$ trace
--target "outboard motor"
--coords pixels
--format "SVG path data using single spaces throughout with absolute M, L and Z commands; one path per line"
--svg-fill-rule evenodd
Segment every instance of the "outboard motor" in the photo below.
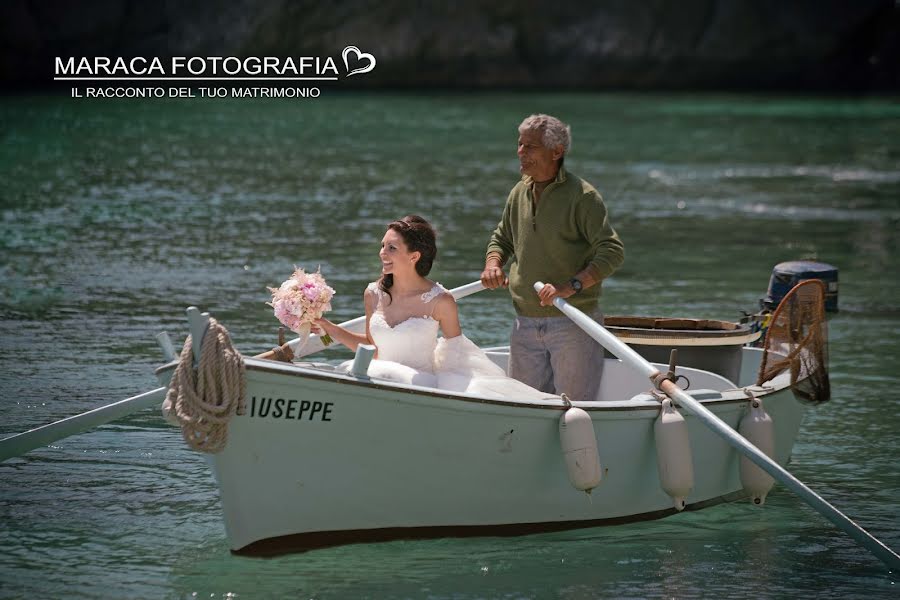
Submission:
M 772 312 L 789 292 L 796 286 L 806 280 L 817 279 L 822 281 L 825 286 L 825 312 L 838 312 L 838 269 L 830 264 L 809 260 L 799 260 L 779 263 L 773 268 L 766 296 L 759 301 L 760 309 L 757 313 L 752 314 L 745 311 L 740 323 L 748 326 L 751 332 L 761 332 L 761 336 L 751 345 L 759 347 L 763 345 L 771 316 Z
M 760 300 L 761 308 L 770 310 L 774 309 L 791 289 L 804 280 L 817 279 L 822 280 L 826 287 L 825 308 L 826 312 L 838 312 L 838 269 L 830 264 L 807 260 L 783 262 L 775 266 L 771 275 L 766 297 Z

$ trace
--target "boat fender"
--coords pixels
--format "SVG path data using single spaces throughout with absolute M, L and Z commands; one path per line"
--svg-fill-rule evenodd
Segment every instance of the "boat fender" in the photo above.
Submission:
M 738 432 L 746 439 L 770 458 L 774 458 L 774 423 L 765 410 L 760 399 L 752 398 L 750 402 L 749 410 L 740 421 Z M 774 480 L 770 475 L 743 455 L 740 459 L 740 477 L 742 485 L 753 503 L 760 506 L 764 504 L 766 496 L 773 486 Z
M 660 413 L 654 425 L 658 469 L 661 487 L 673 500 L 674 506 L 679 512 L 686 507 L 686 499 L 695 484 L 689 435 L 685 420 L 674 406 L 670 397 L 662 400 Z
M 559 421 L 560 444 L 565 458 L 569 478 L 572 485 L 577 489 L 589 493 L 601 482 L 601 467 L 596 438 L 591 418 L 585 410 L 570 406 L 563 414 Z

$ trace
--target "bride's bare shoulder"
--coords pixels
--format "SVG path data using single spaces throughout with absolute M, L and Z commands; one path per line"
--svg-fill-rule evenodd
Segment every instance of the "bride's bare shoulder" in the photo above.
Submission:
M 434 314 L 445 314 L 451 311 L 455 313 L 457 310 L 456 300 L 450 292 L 444 290 L 437 294 L 434 299 L 435 304 L 434 309 Z

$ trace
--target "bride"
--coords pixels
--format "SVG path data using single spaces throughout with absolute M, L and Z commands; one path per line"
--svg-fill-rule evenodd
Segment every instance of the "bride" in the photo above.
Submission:
M 427 278 L 437 254 L 436 237 L 433 227 L 419 215 L 409 215 L 389 224 L 382 240 L 379 254 L 382 265 L 382 277 L 367 286 L 364 295 L 366 322 L 365 334 L 353 333 L 323 318 L 316 322 L 316 328 L 355 351 L 359 344 L 373 344 L 378 349 L 369 369 L 370 376 L 457 392 L 465 392 L 484 396 L 526 399 L 546 398 L 550 396 L 505 375 L 504 371 L 490 360 L 477 346 L 462 334 L 455 299 L 445 288 Z

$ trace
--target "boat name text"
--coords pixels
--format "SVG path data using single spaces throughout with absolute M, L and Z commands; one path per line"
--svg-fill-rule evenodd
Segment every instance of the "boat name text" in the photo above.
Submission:
M 250 417 L 302 420 L 311 421 L 315 420 L 328 422 L 332 421 L 331 414 L 334 402 L 315 401 L 265 397 L 258 398 L 253 395 L 251 403 Z

